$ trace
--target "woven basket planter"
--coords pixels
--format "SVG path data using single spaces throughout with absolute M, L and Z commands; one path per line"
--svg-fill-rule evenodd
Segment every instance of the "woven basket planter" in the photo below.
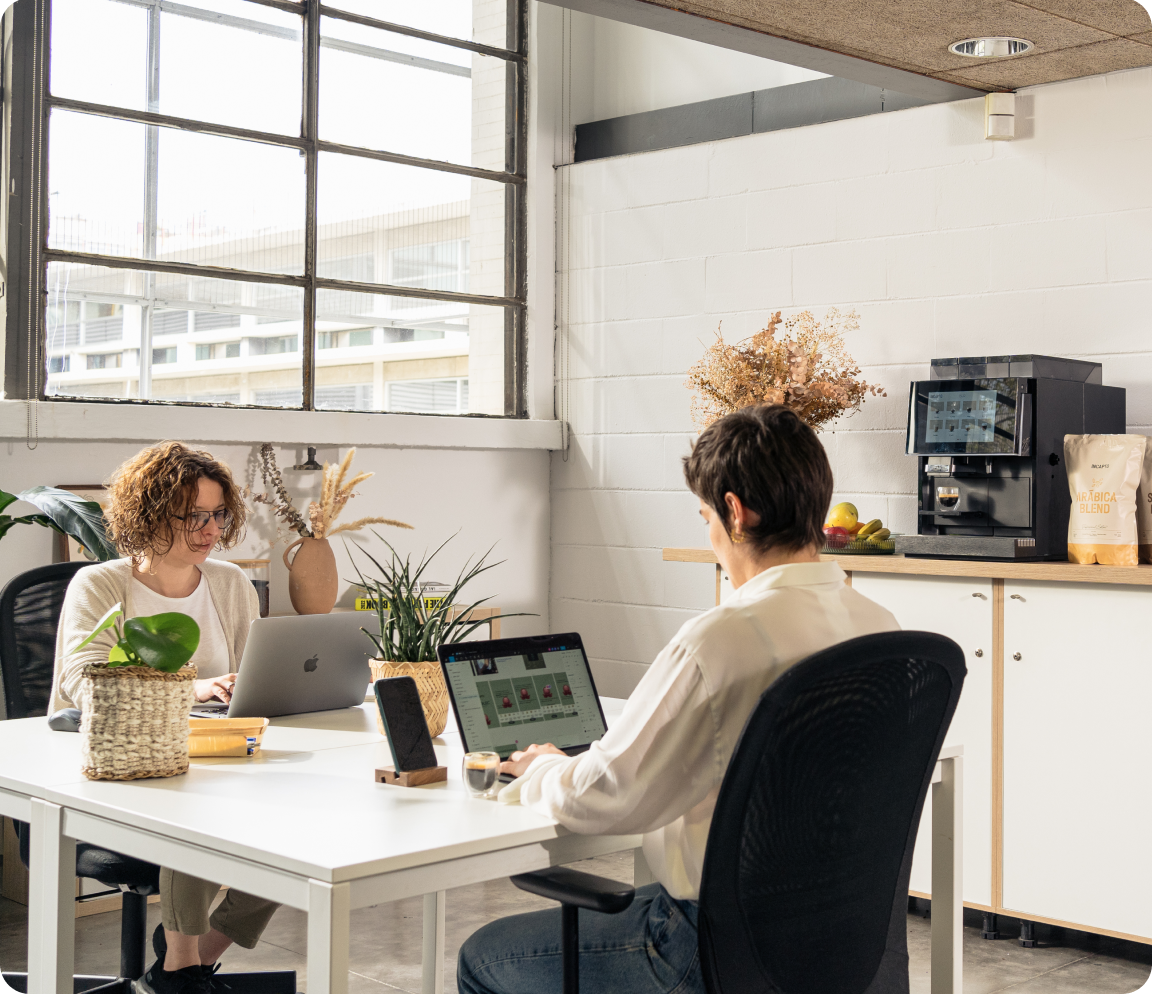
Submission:
M 390 662 L 377 658 L 371 660 L 372 680 L 404 676 L 411 676 L 416 682 L 430 735 L 435 738 L 445 730 L 449 706 L 449 697 L 439 662 Z M 376 711 L 376 720 L 381 735 L 385 734 L 378 708 Z
M 175 673 L 167 673 L 144 666 L 109 667 L 101 665 L 87 665 L 82 672 L 82 696 L 85 703 L 80 729 L 83 776 L 93 780 L 127 780 L 180 775 L 188 771 L 189 712 L 194 702 L 193 685 L 197 672 L 195 666 L 187 666 Z

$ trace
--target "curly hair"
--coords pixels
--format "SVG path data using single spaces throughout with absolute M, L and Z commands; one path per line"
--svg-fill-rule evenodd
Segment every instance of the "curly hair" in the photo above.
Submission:
M 172 549 L 178 530 L 173 519 L 187 516 L 196 509 L 199 479 L 206 478 L 216 482 L 222 487 L 224 507 L 230 512 L 231 520 L 221 536 L 216 549 L 229 549 L 242 537 L 246 516 L 246 506 L 229 468 L 216 460 L 207 451 L 194 449 L 175 441 L 165 441 L 145 449 L 118 467 L 108 482 L 109 504 L 105 512 L 109 535 L 120 552 L 138 566 L 148 555 L 165 555 Z M 183 532 L 190 548 L 190 533 Z

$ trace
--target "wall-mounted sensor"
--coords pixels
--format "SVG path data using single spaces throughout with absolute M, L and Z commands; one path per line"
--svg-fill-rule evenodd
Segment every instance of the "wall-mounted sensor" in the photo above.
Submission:
M 987 93 L 985 100 L 986 140 L 1012 140 L 1015 136 L 1015 93 Z

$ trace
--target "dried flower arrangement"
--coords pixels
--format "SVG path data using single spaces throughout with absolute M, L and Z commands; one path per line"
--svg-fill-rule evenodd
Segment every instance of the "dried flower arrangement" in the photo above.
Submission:
M 275 515 L 303 537 L 319 539 L 329 538 L 341 532 L 354 531 L 372 524 L 383 524 L 411 530 L 412 525 L 399 521 L 381 517 L 366 517 L 332 528 L 333 524 L 348 501 L 355 495 L 354 488 L 375 474 L 362 472 L 347 478 L 356 449 L 352 447 L 338 467 L 324 462 L 320 502 L 309 502 L 307 521 L 295 507 L 285 485 L 271 443 L 263 443 L 260 452 L 261 472 L 265 486 L 271 488 L 272 493 L 249 493 L 253 501 L 272 507 Z
M 690 410 L 699 431 L 731 412 L 754 404 L 784 404 L 815 430 L 847 412 L 857 411 L 868 395 L 886 396 L 882 388 L 859 379 L 861 371 L 844 347 L 844 334 L 859 329 L 859 318 L 854 311 L 844 314 L 832 308 L 821 323 L 808 310 L 782 321 L 778 311 L 764 329 L 738 345 L 727 345 L 718 329 L 717 340 L 689 371 L 687 385 L 695 390 Z M 786 334 L 777 338 L 778 327 L 783 323 Z

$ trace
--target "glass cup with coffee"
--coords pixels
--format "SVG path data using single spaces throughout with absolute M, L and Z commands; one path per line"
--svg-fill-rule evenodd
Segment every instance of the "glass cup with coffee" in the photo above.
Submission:
M 462 773 L 464 784 L 472 796 L 482 798 L 490 798 L 495 796 L 499 778 L 500 758 L 499 753 L 488 751 L 466 753 L 463 760 Z

